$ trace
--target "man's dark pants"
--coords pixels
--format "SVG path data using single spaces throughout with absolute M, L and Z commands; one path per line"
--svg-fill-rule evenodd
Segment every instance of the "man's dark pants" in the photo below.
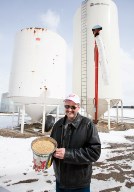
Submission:
M 59 188 L 59 185 L 56 181 L 56 192 L 90 192 L 90 187 L 83 188 L 75 189 L 63 189 Z

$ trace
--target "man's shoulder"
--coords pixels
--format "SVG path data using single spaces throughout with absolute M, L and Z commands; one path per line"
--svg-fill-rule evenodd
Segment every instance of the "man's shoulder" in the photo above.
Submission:
M 60 125 L 61 123 L 61 126 L 64 122 L 65 117 L 63 117 L 61 118 L 55 122 L 55 125 Z
M 81 115 L 82 119 L 82 122 L 87 123 L 92 122 L 92 120 L 88 117 Z

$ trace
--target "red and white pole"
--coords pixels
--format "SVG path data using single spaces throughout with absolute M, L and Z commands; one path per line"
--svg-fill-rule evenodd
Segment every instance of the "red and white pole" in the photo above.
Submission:
M 98 83 L 99 67 L 99 53 L 98 48 L 95 40 L 94 54 L 95 70 L 95 93 L 94 104 L 95 110 L 94 123 L 97 124 L 98 120 L 98 101 L 99 103 L 98 98 Z M 99 35 L 100 30 L 102 30 L 102 27 L 97 25 L 98 26 L 96 26 L 92 29 L 94 36 L 95 37 Z
M 95 100 L 94 98 L 95 102 L 94 105 L 95 103 L 95 117 L 94 115 L 95 119 L 94 120 L 95 124 L 97 124 L 98 116 L 98 72 L 99 66 L 98 68 L 99 55 L 98 48 L 96 42 L 95 40 L 94 54 L 95 68 Z

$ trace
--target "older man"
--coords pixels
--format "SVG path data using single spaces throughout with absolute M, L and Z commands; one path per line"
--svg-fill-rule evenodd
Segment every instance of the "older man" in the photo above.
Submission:
M 90 186 L 92 171 L 92 162 L 97 161 L 100 156 L 101 152 L 101 145 L 98 133 L 96 128 L 92 121 L 88 118 L 83 116 L 79 114 L 80 106 L 80 99 L 78 95 L 74 94 L 69 94 L 64 101 L 65 112 L 65 116 L 57 121 L 54 126 L 52 130 L 51 137 L 55 139 L 58 143 L 58 147 L 54 154 L 53 164 L 56 180 L 56 192 L 90 192 Z

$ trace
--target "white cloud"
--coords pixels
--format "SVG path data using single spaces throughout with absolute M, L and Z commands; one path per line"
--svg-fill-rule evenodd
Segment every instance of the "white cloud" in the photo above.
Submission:
M 60 17 L 57 13 L 52 11 L 52 10 L 49 9 L 46 13 L 41 15 L 41 19 L 44 25 L 48 28 L 56 32 L 60 23 Z
M 134 80 L 133 76 L 134 66 L 134 58 L 128 53 L 123 50 L 121 50 L 121 74 L 122 86 L 123 92 L 124 104 L 127 105 L 134 105 Z

